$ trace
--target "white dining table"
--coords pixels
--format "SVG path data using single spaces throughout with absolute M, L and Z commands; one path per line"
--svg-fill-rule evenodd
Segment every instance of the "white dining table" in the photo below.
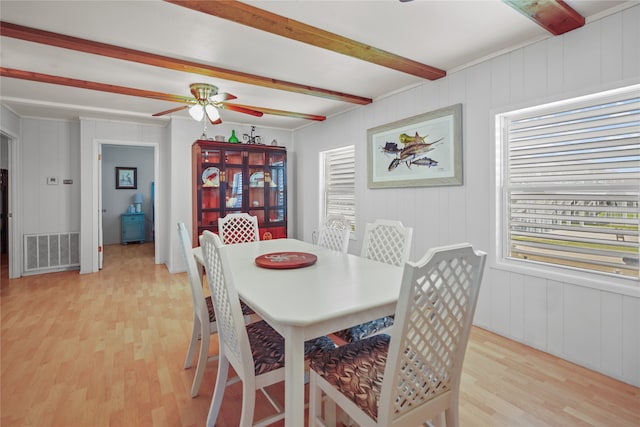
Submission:
M 402 278 L 403 268 L 325 249 L 307 242 L 291 239 L 276 239 L 256 242 L 227 245 L 221 249 L 227 253 L 239 297 L 285 338 L 285 426 L 299 427 L 304 425 L 304 341 L 394 313 Z M 255 257 L 274 252 L 307 252 L 317 256 L 316 263 L 307 267 L 291 269 L 269 269 L 255 265 Z M 202 256 L 196 248 L 194 255 L 202 261 Z

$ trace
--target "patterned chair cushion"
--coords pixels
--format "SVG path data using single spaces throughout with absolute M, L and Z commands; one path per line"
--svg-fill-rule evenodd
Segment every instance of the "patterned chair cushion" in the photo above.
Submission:
M 382 386 L 390 338 L 387 334 L 382 334 L 348 344 L 327 352 L 313 355 L 310 362 L 310 367 L 375 420 L 377 419 L 379 397 Z
M 284 338 L 264 321 L 259 321 L 246 326 L 255 366 L 255 374 L 258 375 L 283 367 L 285 354 L 284 349 Z M 335 345 L 332 340 L 325 336 L 314 339 L 305 342 L 305 363 L 307 369 L 308 367 L 310 358 L 334 349 Z
M 205 299 L 208 310 L 209 316 L 209 322 L 212 323 L 216 321 L 216 318 L 212 300 L 210 296 L 206 296 Z M 242 311 L 245 316 L 250 315 L 255 313 L 253 309 L 246 305 L 245 303 L 241 302 L 241 307 Z
M 335 332 L 334 334 L 345 342 L 350 343 L 364 339 L 377 333 L 380 331 L 393 325 L 394 320 L 394 316 L 387 316 L 382 318 L 362 324 L 343 330 Z

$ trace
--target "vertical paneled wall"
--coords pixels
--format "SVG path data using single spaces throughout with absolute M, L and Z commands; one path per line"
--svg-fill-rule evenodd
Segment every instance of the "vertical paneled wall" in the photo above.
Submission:
M 640 387 L 640 293 L 635 289 L 620 292 L 604 290 L 607 279 L 602 277 L 602 290 L 597 286 L 585 287 L 578 279 L 567 276 L 567 280 L 552 280 L 534 270 L 527 275 L 496 266 L 495 241 L 497 237 L 495 210 L 495 146 L 493 126 L 493 112 L 545 102 L 551 98 L 567 97 L 638 82 L 640 74 L 640 6 L 634 6 L 562 36 L 553 37 L 450 74 L 446 77 L 378 101 L 318 124 L 298 130 L 294 136 L 298 167 L 297 237 L 310 241 L 313 230 L 318 227 L 318 155 L 321 151 L 350 144 L 356 144 L 357 208 L 356 240 L 351 242 L 350 253 L 359 253 L 364 224 L 378 218 L 396 219 L 415 228 L 411 258 L 419 258 L 429 247 L 465 241 L 489 253 L 490 261 L 486 269 L 475 320 L 477 325 Z M 367 189 L 367 129 L 457 103 L 463 103 L 464 186 L 381 189 Z
M 21 182 L 22 229 L 24 234 L 42 234 L 75 231 L 80 231 L 80 167 L 78 154 L 80 150 L 79 126 L 78 122 L 58 120 L 28 119 L 22 119 L 22 133 L 20 141 L 22 151 Z M 64 184 L 64 180 L 72 180 L 71 184 Z

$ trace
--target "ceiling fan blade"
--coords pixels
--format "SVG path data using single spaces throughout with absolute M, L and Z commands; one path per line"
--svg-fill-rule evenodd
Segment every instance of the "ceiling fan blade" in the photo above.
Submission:
M 210 120 L 210 123 L 213 125 L 221 124 L 222 122 L 222 121 L 219 117 L 217 120 L 213 121 Z
M 250 106 L 238 104 L 233 104 L 225 103 L 223 108 L 232 109 L 229 107 L 238 108 L 238 107 L 248 109 L 266 114 L 274 115 L 278 115 L 287 117 L 300 118 L 317 121 L 322 121 L 326 120 L 326 116 L 308 114 L 275 109 L 260 107 Z
M 257 110 L 252 107 L 241 105 L 235 104 L 221 103 L 220 108 L 243 113 L 259 117 L 263 116 L 263 112 Z
M 157 113 L 153 114 L 154 117 L 161 116 L 175 112 L 183 110 L 189 108 L 189 105 L 184 105 L 179 107 L 178 107 L 164 111 Z
M 210 101 L 214 103 L 222 102 L 230 100 L 237 99 L 237 97 L 231 94 L 227 93 L 217 93 L 219 94 L 213 96 L 209 98 Z

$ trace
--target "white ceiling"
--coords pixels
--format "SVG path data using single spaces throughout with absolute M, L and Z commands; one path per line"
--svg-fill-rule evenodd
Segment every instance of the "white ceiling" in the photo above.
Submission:
M 375 100 L 430 81 L 407 74 L 161 1 L 10 1 L 0 0 L 1 21 L 119 46 L 368 98 Z M 419 1 L 401 2 L 394 0 L 340 1 L 316 0 L 288 1 L 265 0 L 246 2 L 254 6 L 452 73 L 482 60 L 553 35 L 504 3 L 496 0 Z M 49 46 L 7 37 L 0 37 L 0 65 L 4 67 L 139 89 L 189 96 L 189 83 L 208 82 L 237 97 L 234 103 L 320 115 L 331 116 L 356 107 L 355 104 L 181 72 Z M 152 114 L 181 105 L 169 102 L 4 77 L 0 81 L 0 101 L 20 116 L 67 118 L 82 116 L 160 121 L 168 118 L 151 118 Z M 220 113 L 224 122 L 294 130 L 311 122 L 307 120 L 265 114 L 262 118 L 224 110 Z M 568 4 L 591 22 L 639 2 L 604 0 L 599 1 L 569 0 Z M 184 110 L 173 115 L 189 117 Z

